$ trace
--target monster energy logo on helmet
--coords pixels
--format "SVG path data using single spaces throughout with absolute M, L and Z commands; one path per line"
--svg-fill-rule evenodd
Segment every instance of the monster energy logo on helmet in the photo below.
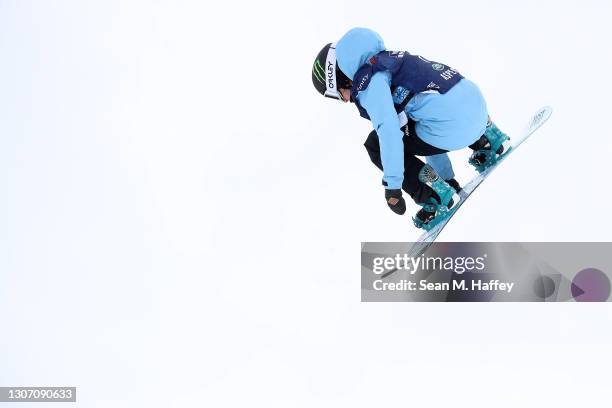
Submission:
M 324 73 L 324 69 L 321 64 L 319 60 L 315 60 L 313 67 L 313 79 L 315 79 L 320 83 L 324 85 L 325 83 Z
M 312 76 L 313 84 L 319 93 L 327 97 L 342 100 L 338 90 L 339 86 L 350 88 L 350 80 L 337 68 L 335 44 L 329 43 L 320 52 L 315 60 L 312 70 Z

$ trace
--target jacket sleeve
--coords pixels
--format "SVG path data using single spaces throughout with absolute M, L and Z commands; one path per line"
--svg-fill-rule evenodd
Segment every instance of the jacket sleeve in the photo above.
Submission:
M 398 116 L 395 110 L 390 88 L 390 75 L 385 72 L 379 72 L 374 74 L 367 88 L 358 94 L 358 98 L 360 103 L 367 112 L 378 135 L 379 139 L 381 158 L 384 171 L 383 179 L 386 183 L 386 189 L 401 189 L 404 176 L 403 132 L 401 131 Z

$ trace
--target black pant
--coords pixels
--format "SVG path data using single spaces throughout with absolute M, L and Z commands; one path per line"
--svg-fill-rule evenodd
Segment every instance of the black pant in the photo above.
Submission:
M 418 137 L 415 130 L 415 121 L 409 120 L 408 124 L 401 129 L 404 131 L 403 141 L 404 151 L 404 176 L 402 189 L 413 198 L 416 203 L 424 203 L 435 194 L 431 188 L 419 181 L 418 175 L 425 163 L 415 156 L 429 156 L 449 152 L 428 144 Z M 368 136 L 364 145 L 373 163 L 381 170 L 383 169 L 380 152 L 380 148 L 378 136 L 374 129 Z

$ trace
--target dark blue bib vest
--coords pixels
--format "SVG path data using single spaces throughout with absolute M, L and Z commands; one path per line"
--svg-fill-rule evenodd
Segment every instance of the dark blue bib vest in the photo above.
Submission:
M 418 93 L 429 91 L 444 94 L 464 77 L 455 70 L 444 64 L 428 60 L 418 55 L 413 55 L 403 51 L 383 51 L 372 57 L 366 64 L 359 68 L 354 77 L 351 95 L 362 117 L 370 119 L 366 111 L 359 103 L 357 97 L 358 93 L 367 89 L 371 79 L 374 74 L 381 71 L 388 71 L 391 75 L 391 91 L 396 111 L 399 113 L 404 109 L 411 97 Z

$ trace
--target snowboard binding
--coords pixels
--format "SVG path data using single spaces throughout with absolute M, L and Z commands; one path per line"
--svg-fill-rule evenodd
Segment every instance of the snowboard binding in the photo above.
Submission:
M 499 161 L 499 159 L 509 153 L 510 149 L 509 144 L 510 138 L 497 127 L 493 122 L 489 120 L 485 133 L 480 139 L 470 146 L 474 151 L 469 159 L 469 163 L 474 166 L 477 172 L 481 173 L 492 166 Z
M 451 209 L 454 205 L 453 196 L 456 192 L 455 188 L 438 176 L 434 169 L 430 165 L 425 165 L 419 173 L 418 177 L 420 181 L 432 189 L 438 198 L 432 196 L 424 203 L 420 204 L 422 207 L 413 218 L 413 222 L 416 227 L 428 231 L 433 228 L 446 218 L 447 218 L 452 211 Z

